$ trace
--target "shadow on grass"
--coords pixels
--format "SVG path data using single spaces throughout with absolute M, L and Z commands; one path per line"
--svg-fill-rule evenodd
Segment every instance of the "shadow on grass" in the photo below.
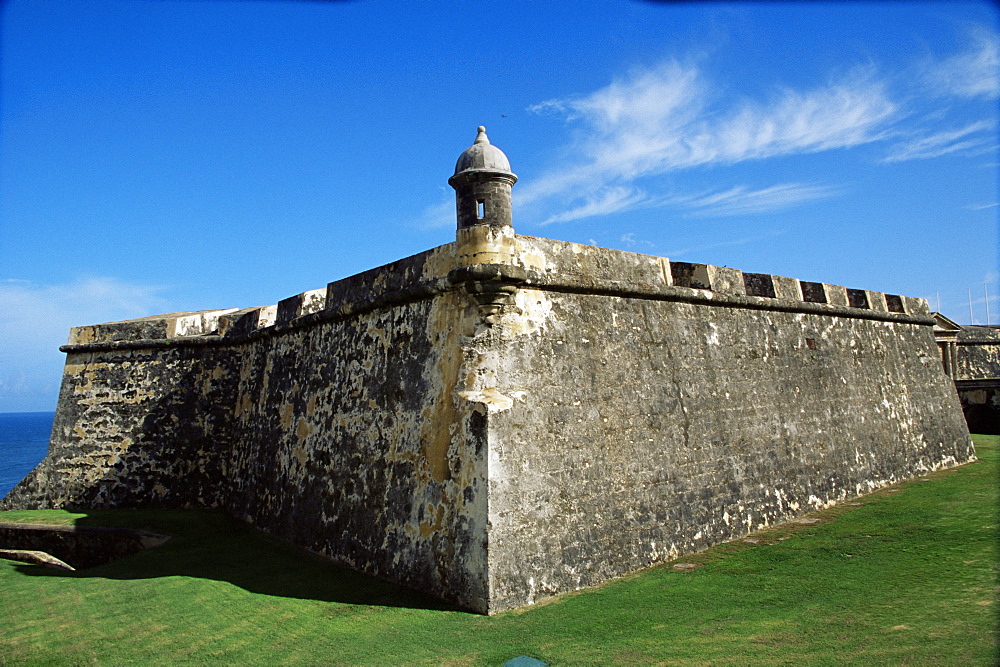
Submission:
M 27 564 L 17 566 L 18 572 L 31 577 L 96 578 L 116 580 L 130 580 L 166 577 L 187 577 L 227 582 L 253 593 L 273 596 L 362 605 L 460 611 L 457 607 L 416 591 L 353 570 L 295 546 L 275 539 L 222 513 L 202 510 L 87 510 L 85 516 L 75 518 L 75 525 L 136 529 L 172 536 L 167 543 L 108 563 L 74 571 L 65 571 Z

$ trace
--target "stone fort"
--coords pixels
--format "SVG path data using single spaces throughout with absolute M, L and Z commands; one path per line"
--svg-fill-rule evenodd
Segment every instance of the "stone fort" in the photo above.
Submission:
M 473 145 L 460 155 L 451 183 L 457 195 L 456 241 L 264 307 L 179 313 L 72 329 L 48 456 L 0 503 L 0 508 L 218 508 L 265 531 L 360 570 L 415 588 L 477 612 L 493 614 L 608 580 L 933 470 L 976 458 L 953 383 L 943 370 L 925 300 L 514 234 L 511 213 L 512 172 L 507 158 L 480 129 Z

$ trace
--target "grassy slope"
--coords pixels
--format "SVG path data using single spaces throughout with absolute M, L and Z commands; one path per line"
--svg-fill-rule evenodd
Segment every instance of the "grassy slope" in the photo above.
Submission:
M 818 524 L 792 523 L 754 536 L 756 544 L 740 540 L 682 559 L 700 566 L 689 572 L 663 566 L 535 607 L 490 618 L 450 610 L 421 595 L 355 573 L 261 535 L 221 515 L 202 512 L 127 512 L 76 514 L 54 512 L 0 512 L 0 519 L 136 526 L 176 536 L 166 546 L 72 575 L 0 559 L 0 664 L 154 663 L 327 664 L 498 664 L 522 654 L 557 664 L 669 663 L 674 664 L 993 664 L 997 662 L 998 436 L 976 436 L 981 462 L 930 475 L 814 515 Z

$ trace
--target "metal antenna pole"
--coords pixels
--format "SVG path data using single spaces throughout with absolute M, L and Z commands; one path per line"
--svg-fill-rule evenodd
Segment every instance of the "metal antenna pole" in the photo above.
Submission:
M 990 315 L 989 304 L 988 283 L 984 282 L 985 301 L 986 315 L 986 324 L 990 326 Z
M 971 294 L 971 287 L 967 288 L 968 292 L 968 299 L 970 315 L 970 325 L 974 325 L 974 319 L 972 303 Z

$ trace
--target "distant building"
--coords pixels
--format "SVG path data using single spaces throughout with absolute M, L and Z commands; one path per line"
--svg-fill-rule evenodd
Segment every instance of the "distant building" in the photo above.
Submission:
M 960 325 L 941 314 L 935 312 L 935 338 L 941 353 L 943 369 L 947 375 L 953 379 L 970 432 L 988 434 L 1000 434 L 1000 325 Z

